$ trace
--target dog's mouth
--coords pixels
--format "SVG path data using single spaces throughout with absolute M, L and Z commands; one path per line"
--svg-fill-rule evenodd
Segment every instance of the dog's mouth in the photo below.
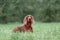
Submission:
M 30 18 L 27 22 L 27 23 L 32 24 L 30 23 L 32 22 Z
M 31 24 L 31 21 L 27 22 Z

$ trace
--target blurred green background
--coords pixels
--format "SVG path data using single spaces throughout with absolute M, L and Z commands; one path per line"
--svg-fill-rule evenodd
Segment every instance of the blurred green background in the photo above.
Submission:
M 0 40 L 60 40 L 60 23 L 57 22 L 60 22 L 60 0 L 0 0 Z M 32 25 L 33 31 L 33 33 L 27 32 L 24 33 L 22 32 L 17 31 L 16 33 L 13 32 L 13 28 L 16 26 L 21 26 L 24 18 L 26 15 L 30 15 L 29 14 L 33 15 L 36 22 Z M 3 24 L 4 23 L 6 24 Z
M 15 22 L 23 22 L 24 15 L 25 16 L 29 14 L 33 15 L 35 19 L 35 21 L 42 22 L 60 22 L 60 0 L 0 0 L 0 23 L 4 23 Z

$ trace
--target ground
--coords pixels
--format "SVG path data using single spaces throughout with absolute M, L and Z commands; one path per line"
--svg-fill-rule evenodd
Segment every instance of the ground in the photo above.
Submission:
M 15 34 L 12 30 L 15 26 L 18 26 L 22 24 L 23 23 L 19 23 L 15 22 L 17 23 L 12 23 L 4 24 L 0 24 L 0 40 L 60 40 L 60 23 L 44 23 L 38 22 L 34 23 L 32 27 L 33 27 L 34 32 L 33 33 L 29 32 L 25 32 L 25 33 L 17 31 Z

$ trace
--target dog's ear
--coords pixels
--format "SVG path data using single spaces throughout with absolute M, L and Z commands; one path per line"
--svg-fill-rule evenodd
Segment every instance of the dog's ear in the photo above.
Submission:
M 27 22 L 27 16 L 25 16 L 23 22 L 25 25 Z

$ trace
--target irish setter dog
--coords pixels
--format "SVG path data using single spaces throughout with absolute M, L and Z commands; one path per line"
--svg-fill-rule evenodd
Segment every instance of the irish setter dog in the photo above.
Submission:
M 23 26 L 17 26 L 12 30 L 15 32 L 19 30 L 21 32 L 27 32 L 25 31 L 29 32 L 27 31 L 33 32 L 32 24 L 34 21 L 34 19 L 32 15 L 29 15 L 25 16 L 25 17 L 23 21 Z

